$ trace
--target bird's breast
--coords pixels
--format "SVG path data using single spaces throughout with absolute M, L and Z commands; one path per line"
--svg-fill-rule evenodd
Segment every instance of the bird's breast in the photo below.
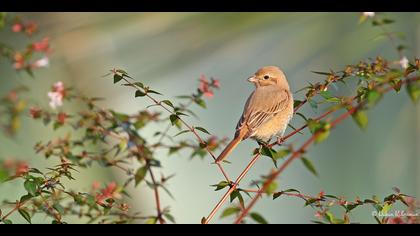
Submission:
M 284 111 L 280 112 L 268 121 L 263 124 L 259 127 L 255 133 L 252 138 L 259 140 L 265 141 L 266 142 L 276 135 L 282 136 L 284 133 L 293 114 L 293 106 L 288 106 Z

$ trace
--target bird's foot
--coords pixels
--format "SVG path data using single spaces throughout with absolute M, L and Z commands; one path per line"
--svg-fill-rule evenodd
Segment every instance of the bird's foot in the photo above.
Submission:
M 285 139 L 284 141 L 283 137 L 278 136 L 276 142 L 279 146 L 280 145 L 284 144 Z
M 264 146 L 266 146 L 266 148 L 269 144 L 269 141 L 265 141 L 259 140 L 257 142 L 260 147 L 260 148 Z

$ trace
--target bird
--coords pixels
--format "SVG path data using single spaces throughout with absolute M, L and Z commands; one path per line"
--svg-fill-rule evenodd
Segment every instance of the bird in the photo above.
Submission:
M 255 140 L 260 144 L 266 144 L 275 136 L 282 137 L 294 112 L 294 102 L 292 94 L 290 90 L 289 84 L 283 71 L 278 66 L 266 66 L 261 68 L 252 76 L 247 80 L 255 85 L 255 90 L 251 93 L 246 102 L 241 116 L 237 124 L 234 137 L 225 148 L 214 162 L 219 163 L 225 159 L 234 149 L 240 142 L 246 139 L 251 138 Z

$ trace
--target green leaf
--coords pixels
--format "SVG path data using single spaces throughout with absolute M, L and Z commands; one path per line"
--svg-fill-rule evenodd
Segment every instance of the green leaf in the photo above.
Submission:
M 308 127 L 311 133 L 313 134 L 315 133 L 322 127 L 319 122 L 313 119 L 308 119 L 307 122 Z
M 4 28 L 6 20 L 6 13 L 4 12 L 0 12 L 0 30 L 2 30 Z
M 274 193 L 273 196 L 273 200 L 279 197 L 285 193 L 292 192 L 300 193 L 301 192 L 295 189 L 287 189 L 279 192 Z
M 196 104 L 198 104 L 200 107 L 205 108 L 206 108 L 206 104 L 204 100 L 199 98 L 198 98 L 194 100 Z
M 145 177 L 148 169 L 147 166 L 142 166 L 144 167 L 140 167 L 137 171 L 135 175 L 135 186 L 137 186 Z
M 294 114 L 300 116 L 304 121 L 305 119 L 305 122 L 308 120 L 302 113 L 298 112 Z
M 364 22 L 368 19 L 368 16 L 362 14 L 359 18 L 359 22 L 357 23 L 362 24 Z
M 125 71 L 121 69 L 117 69 L 116 72 L 126 75 L 127 75 L 129 74 Z
M 31 67 L 26 67 L 25 70 L 29 76 L 33 78 L 34 76 L 34 75 L 33 71 Z
M 266 146 L 262 146 L 261 150 L 260 151 L 261 155 L 271 157 L 269 158 L 273 158 L 275 151 L 274 149 L 273 151 L 273 149 Z
M 147 93 L 152 93 L 160 95 L 162 95 L 162 94 L 156 91 L 152 90 L 148 89 L 150 90 L 147 90 Z
M 268 223 L 260 214 L 253 212 L 251 214 L 250 212 L 250 217 L 255 221 L 260 224 L 268 224 Z
M 303 101 L 299 100 L 294 100 L 294 108 L 298 107 L 299 105 L 303 103 Z
M 164 100 L 160 102 L 164 103 L 169 106 L 173 108 L 174 108 L 174 106 L 171 101 L 167 100 Z
M 320 91 L 319 93 L 326 101 L 331 102 L 338 102 L 342 101 L 340 99 L 335 97 L 328 91 Z
M 173 114 L 171 114 L 170 117 L 169 116 L 172 125 L 177 125 L 175 126 L 180 127 L 180 123 L 179 118 L 177 115 Z
M 358 110 L 352 114 L 352 118 L 361 129 L 365 129 L 367 127 L 368 121 L 368 117 L 366 113 L 362 111 Z
M 216 187 L 215 191 L 221 190 L 222 189 L 230 185 L 229 184 L 227 181 L 221 181 L 217 184 L 213 185 L 210 186 L 215 187 Z
M 194 129 L 196 129 L 202 132 L 210 135 L 210 133 L 205 129 L 201 127 L 194 127 Z
M 43 174 L 39 169 L 35 168 L 30 168 L 28 172 L 33 173 L 34 173 L 38 174 L 43 175 Z
M 29 194 L 25 194 L 27 195 L 23 195 L 20 199 L 20 202 L 25 202 L 33 197 L 33 196 Z
M 360 205 L 358 204 L 347 204 L 349 205 L 345 206 L 346 210 L 346 212 L 349 212 L 356 208 L 356 207 Z
M 193 97 L 189 95 L 178 95 L 180 96 L 176 96 L 176 98 L 183 99 L 193 99 Z
M 415 104 L 417 104 L 419 100 L 420 96 L 420 80 L 419 80 L 412 82 L 408 82 L 406 88 L 410 98 Z
M 140 88 L 144 88 L 144 84 L 140 82 L 137 82 L 133 83 L 134 85 L 140 87 Z
M 181 115 L 186 116 L 188 117 L 189 115 L 182 112 L 177 111 L 175 114 L 175 115 L 179 116 L 183 116 Z
M 27 179 L 24 183 L 24 187 L 27 192 L 31 195 L 33 196 L 37 196 L 38 192 L 37 194 L 38 187 L 34 180 L 32 179 Z
M 118 148 L 122 151 L 123 151 L 127 148 L 128 144 L 128 140 L 124 138 L 119 142 Z
M 273 162 L 276 168 L 277 168 L 277 159 L 275 158 L 276 154 L 276 151 L 273 149 L 266 146 L 262 146 L 260 150 L 260 154 L 264 156 L 268 156 Z
M 157 217 L 151 217 L 144 222 L 146 224 L 156 224 L 158 219 Z
M 318 133 L 315 140 L 315 143 L 319 143 L 325 140 L 329 135 L 329 129 L 330 125 L 323 121 L 317 121 L 312 119 L 308 119 L 307 122 L 308 127 L 310 130 L 312 134 Z
M 373 20 L 372 23 L 373 26 L 378 26 L 387 24 L 391 24 L 395 22 L 394 20 L 385 18 L 384 19 L 378 20 Z
M 174 223 L 176 223 L 175 219 L 171 214 L 167 213 L 163 214 L 163 216 L 171 222 Z
M 58 122 L 54 122 L 53 126 L 53 130 L 56 130 L 63 126 L 63 124 Z
M 314 198 L 310 198 L 306 200 L 305 205 L 306 206 L 310 205 L 318 201 L 320 199 Z
M 31 224 L 31 217 L 29 213 L 29 212 L 22 208 L 18 210 L 18 211 L 23 218 L 29 223 Z
M 54 203 L 53 208 L 58 211 L 60 215 L 63 215 L 65 210 L 64 211 L 64 207 L 59 203 Z
M 398 51 L 402 51 L 408 48 L 404 45 L 398 45 L 397 48 Z
M 396 22 L 394 20 L 385 18 L 386 19 L 384 19 L 381 21 L 385 24 L 390 24 Z
M 118 74 L 114 74 L 113 80 L 114 78 L 114 84 L 115 84 L 122 80 L 124 78 L 122 76 Z
M 390 82 L 391 85 L 397 93 L 401 90 L 402 84 L 402 80 L 398 78 L 396 79 L 395 79 L 391 81 Z
M 381 212 L 383 215 L 387 214 L 392 207 L 392 204 L 385 203 L 381 211 Z
M 273 181 L 274 182 L 271 182 L 269 186 L 266 188 L 265 193 L 267 193 L 269 195 L 273 194 L 277 189 L 278 186 L 277 182 Z
M 316 176 L 318 176 L 318 174 L 312 162 L 306 158 L 305 157 L 301 157 L 302 162 L 307 169 Z
M 327 139 L 330 133 L 329 129 L 323 129 L 321 132 L 320 130 L 315 139 L 315 143 L 318 143 L 316 144 L 320 143 L 326 139 Z
M 314 71 L 310 71 L 313 73 L 321 75 L 331 75 L 331 73 L 329 72 L 324 72 Z
M 288 149 L 282 149 L 284 150 L 275 151 L 277 152 L 273 153 L 273 159 L 275 160 L 282 159 L 288 155 L 289 153 L 290 155 L 290 150 Z
M 331 212 L 327 211 L 328 212 L 325 212 L 324 216 L 326 220 L 330 223 L 333 223 L 335 218 L 333 214 Z
M 370 107 L 372 107 L 378 103 L 382 96 L 382 94 L 375 90 L 369 90 L 367 93 L 367 100 Z
M 230 202 L 233 202 L 234 199 L 238 198 L 239 203 L 244 209 L 245 205 L 244 200 L 239 190 L 234 190 L 230 195 Z
M 190 132 L 190 130 L 184 130 L 180 132 L 173 136 L 175 137 L 182 134 Z
M 2 169 L 0 169 L 0 183 L 1 183 L 7 180 L 9 176 L 8 177 L 8 172 L 6 170 Z
M 221 218 L 227 217 L 229 216 L 237 213 L 240 212 L 240 208 L 236 207 L 228 207 L 230 208 L 226 208 L 222 213 L 220 217 Z
M 135 93 L 135 97 L 142 97 L 146 95 L 147 94 L 139 90 L 138 89 Z
M 1 221 L 2 222 L 5 224 L 13 224 L 13 223 L 10 219 L 6 219 Z

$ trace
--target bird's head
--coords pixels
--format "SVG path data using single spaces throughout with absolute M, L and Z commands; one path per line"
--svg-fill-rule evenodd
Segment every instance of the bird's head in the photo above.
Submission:
M 282 70 L 279 68 L 275 66 L 266 66 L 261 68 L 252 76 L 253 77 L 248 78 L 248 81 L 255 84 L 256 87 L 263 86 L 276 85 L 281 87 L 285 89 L 289 89 L 289 86 L 285 76 Z

